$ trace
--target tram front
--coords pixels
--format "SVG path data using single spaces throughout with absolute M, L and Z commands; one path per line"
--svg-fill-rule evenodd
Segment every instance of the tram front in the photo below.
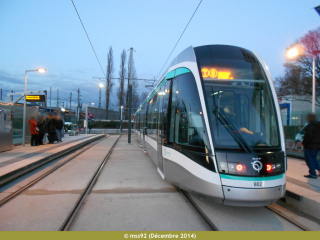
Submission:
M 212 45 L 194 48 L 203 83 L 209 122 L 217 164 L 220 175 L 225 198 L 224 204 L 242 206 L 262 206 L 271 204 L 283 196 L 285 192 L 285 172 L 286 166 L 284 150 L 281 143 L 280 130 L 281 118 L 277 114 L 275 104 L 278 104 L 276 97 L 272 92 L 269 79 L 257 57 L 251 52 L 242 48 L 223 45 Z

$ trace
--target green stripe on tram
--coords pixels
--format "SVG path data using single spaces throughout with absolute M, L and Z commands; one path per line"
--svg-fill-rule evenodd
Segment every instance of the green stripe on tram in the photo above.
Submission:
M 166 79 L 170 79 L 174 77 L 175 75 L 175 70 L 174 70 L 170 72 L 166 74 L 165 80 Z
M 226 179 L 232 180 L 247 181 L 267 181 L 281 179 L 283 176 L 283 174 L 273 176 L 261 177 L 252 177 L 238 176 L 222 174 L 220 174 L 221 178 Z
M 190 72 L 190 70 L 186 68 L 178 68 L 177 70 L 176 68 L 175 75 L 176 76 L 186 73 Z
M 166 74 L 165 80 L 168 79 L 170 79 L 182 74 L 190 72 L 190 70 L 186 68 L 180 68 L 176 69 Z
M 147 102 L 151 101 L 150 100 L 159 89 L 166 83 L 167 79 L 170 79 L 182 74 L 190 72 L 190 70 L 186 68 L 182 67 L 169 72 L 170 73 L 167 73 L 165 78 L 162 81 L 152 93 L 147 99 L 141 106 L 139 110 L 141 110 Z

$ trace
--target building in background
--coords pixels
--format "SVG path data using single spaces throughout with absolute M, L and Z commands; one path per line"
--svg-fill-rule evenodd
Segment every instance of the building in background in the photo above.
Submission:
M 305 124 L 306 122 L 306 114 L 311 113 L 312 109 L 312 96 L 307 95 L 303 96 L 295 95 L 289 95 L 278 98 L 279 102 L 283 124 L 285 126 L 301 126 Z M 316 102 L 316 114 L 320 114 L 320 104 Z

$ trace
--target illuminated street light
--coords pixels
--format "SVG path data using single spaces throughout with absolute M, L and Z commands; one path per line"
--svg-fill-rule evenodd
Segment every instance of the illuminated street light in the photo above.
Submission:
M 292 48 L 288 50 L 287 55 L 289 58 L 293 58 L 299 55 L 299 50 L 298 52 L 297 48 Z
M 67 110 L 65 108 L 61 108 L 61 111 L 64 112 Z
M 46 69 L 42 68 L 37 69 L 37 71 L 41 73 L 47 72 L 46 71 Z
M 99 85 L 99 88 L 103 88 L 104 86 L 101 82 Z
M 23 142 L 23 146 L 25 146 L 25 139 L 26 123 L 26 97 L 24 97 L 24 101 L 23 116 Z M 27 72 L 37 72 L 35 71 L 42 73 L 46 72 L 47 71 L 43 68 L 40 68 L 36 70 L 26 70 L 25 73 L 25 83 L 24 96 L 26 96 L 27 88 Z

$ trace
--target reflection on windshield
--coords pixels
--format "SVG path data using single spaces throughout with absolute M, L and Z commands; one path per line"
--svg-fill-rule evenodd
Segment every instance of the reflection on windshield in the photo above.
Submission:
M 240 148 L 239 140 L 230 130 L 229 124 L 239 137 L 245 141 L 247 145 L 258 148 L 269 147 L 279 147 L 279 142 L 278 129 L 273 101 L 267 83 L 263 80 L 254 80 L 237 79 L 229 81 L 213 80 L 205 80 L 205 89 L 208 100 L 208 111 L 214 121 L 211 124 L 215 146 L 219 148 Z M 219 113 L 227 120 L 224 122 L 219 120 Z

